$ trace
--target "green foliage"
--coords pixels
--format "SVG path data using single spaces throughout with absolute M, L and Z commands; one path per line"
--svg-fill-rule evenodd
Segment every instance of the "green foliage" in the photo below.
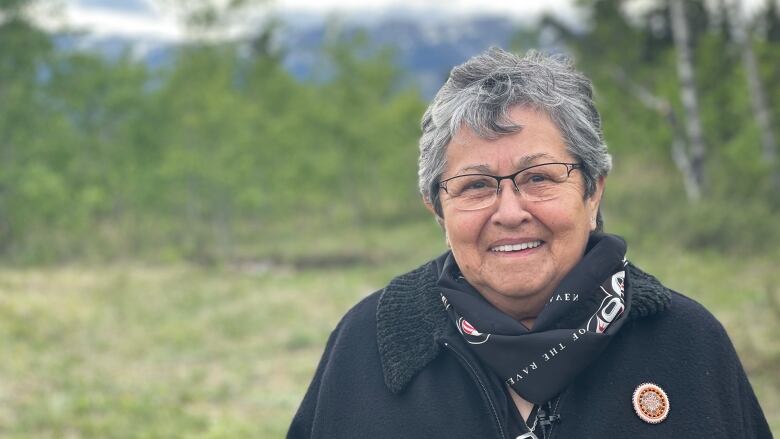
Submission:
M 247 238 L 262 242 L 269 225 L 295 215 L 312 215 L 343 224 L 362 224 L 368 221 L 396 221 L 418 211 L 414 168 L 417 121 L 424 105 L 415 91 L 399 88 L 400 73 L 394 67 L 390 51 L 374 51 L 364 37 L 333 41 L 321 56 L 324 75 L 317 83 L 300 83 L 283 70 L 278 53 L 269 47 L 270 40 L 261 34 L 250 46 L 228 43 L 197 43 L 179 49 L 174 64 L 153 72 L 127 54 L 114 61 L 79 52 L 51 53 L 45 43 L 30 51 L 32 41 L 48 41 L 46 36 L 23 22 L 6 22 L 0 30 L 12 36 L 13 51 L 0 52 L 1 95 L 16 104 L 0 107 L 0 152 L 3 156 L 0 188 L 0 256 L 21 262 L 38 262 L 159 255 L 163 258 L 186 258 L 208 263 L 230 258 Z
M 0 24 L 0 100 L 13 104 L 0 106 L 0 258 L 27 263 L 145 257 L 163 260 L 183 258 L 209 263 L 267 253 L 269 241 L 301 226 L 318 232 L 332 226 L 344 230 L 413 221 L 425 216 L 417 195 L 415 166 L 419 119 L 425 104 L 414 90 L 401 87 L 403 73 L 395 67 L 392 50 L 374 47 L 365 34 L 335 37 L 322 49 L 314 81 L 300 83 L 283 69 L 281 51 L 272 45 L 273 25 L 247 43 L 197 42 L 179 49 L 172 64 L 152 71 L 128 54 L 111 61 L 86 53 L 52 51 L 50 37 L 14 13 Z M 589 0 L 580 3 L 594 12 L 587 32 L 579 35 L 550 19 L 542 26 L 555 28 L 572 50 L 580 67 L 592 78 L 608 144 L 615 157 L 616 169 L 651 166 L 658 181 L 646 181 L 641 204 L 621 189 L 611 190 L 607 203 L 621 206 L 638 229 L 676 236 L 678 241 L 695 248 L 756 250 L 779 242 L 776 231 L 777 205 L 770 205 L 769 166 L 763 160 L 739 53 L 722 24 L 696 1 L 689 10 L 695 44 L 697 80 L 708 149 L 708 200 L 691 207 L 681 196 L 682 181 L 673 169 L 669 148 L 676 131 L 666 116 L 640 103 L 634 91 L 639 87 L 668 103 L 680 120 L 683 116 L 665 2 L 652 3 L 644 16 L 629 17 L 621 0 Z M 771 109 L 780 101 L 780 80 L 776 74 L 780 52 L 767 31 L 754 42 Z M 533 45 L 535 32 L 530 30 L 517 37 L 518 44 Z M 647 212 L 669 211 L 664 220 L 647 223 Z M 774 111 L 775 127 L 780 126 L 780 111 Z
M 672 41 L 668 2 L 660 1 L 648 2 L 642 14 L 631 16 L 626 12 L 626 2 L 619 0 L 588 0 L 579 3 L 591 12 L 587 31 L 576 34 L 551 18 L 541 26 L 556 29 L 563 43 L 574 53 L 578 65 L 594 82 L 596 104 L 602 113 L 605 137 L 615 158 L 617 170 L 628 165 L 634 179 L 626 184 L 642 186 L 643 192 L 637 201 L 630 190 L 610 188 L 607 202 L 619 209 L 641 236 L 672 238 L 692 248 L 743 252 L 766 251 L 777 246 L 780 235 L 777 195 L 771 189 L 770 176 L 780 164 L 769 165 L 762 155 L 759 128 L 756 123 L 740 48 L 733 40 L 729 25 L 729 11 L 716 4 L 706 8 L 703 1 L 685 2 L 692 39 L 699 104 L 707 149 L 705 191 L 707 198 L 699 204 L 689 204 L 681 193 L 682 181 L 672 162 L 672 145 L 675 134 L 684 138 L 685 113 L 681 105 L 675 51 Z M 774 118 L 775 137 L 779 139 L 780 59 L 777 44 L 759 37 L 753 43 L 758 56 L 767 99 Z M 650 105 L 642 93 L 668 105 L 672 112 L 671 116 Z

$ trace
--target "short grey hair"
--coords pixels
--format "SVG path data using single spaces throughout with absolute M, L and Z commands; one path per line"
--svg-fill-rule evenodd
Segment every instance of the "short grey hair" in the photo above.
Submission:
M 422 133 L 419 143 L 420 152 L 418 166 L 419 189 L 425 201 L 431 203 L 441 218 L 442 212 L 438 195 L 438 185 L 446 166 L 447 146 L 464 124 L 482 138 L 495 138 L 522 129 L 510 121 L 508 113 L 515 106 L 527 106 L 545 112 L 561 132 L 568 150 L 583 167 L 586 199 L 595 193 L 597 178 L 608 175 L 612 164 L 601 130 L 601 118 L 593 103 L 592 81 L 573 68 L 573 63 L 567 58 L 560 56 L 548 56 L 532 50 L 521 57 L 498 48 L 491 48 L 452 69 L 447 81 L 438 92 L 424 114 L 422 120 Z M 599 213 L 599 230 L 601 221 Z

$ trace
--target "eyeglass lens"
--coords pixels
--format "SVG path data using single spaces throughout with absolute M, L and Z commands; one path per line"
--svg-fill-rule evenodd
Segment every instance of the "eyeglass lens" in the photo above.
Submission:
M 551 163 L 531 167 L 514 175 L 514 189 L 518 190 L 525 199 L 531 201 L 544 201 L 554 199 L 560 195 L 570 172 L 570 165 L 562 163 Z M 455 177 L 446 181 L 446 191 L 455 207 L 462 210 L 476 210 L 490 206 L 496 200 L 500 187 L 500 180 L 507 179 L 512 176 L 500 177 L 482 174 L 470 174 Z

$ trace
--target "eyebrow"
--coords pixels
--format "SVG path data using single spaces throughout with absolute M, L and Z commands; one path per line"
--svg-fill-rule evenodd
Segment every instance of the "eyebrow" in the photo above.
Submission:
M 557 160 L 556 158 L 546 153 L 537 153 L 525 156 L 524 156 L 515 162 L 515 169 L 521 169 L 533 165 L 538 160 L 542 158 L 548 158 L 552 160 Z M 458 170 L 458 175 L 467 171 L 489 174 L 493 172 L 489 165 L 485 164 L 472 164 Z
M 532 155 L 524 156 L 514 164 L 517 168 L 521 168 L 529 166 L 536 164 L 537 160 L 545 158 L 552 160 L 559 160 L 552 155 L 545 153 L 537 153 Z
M 488 173 L 492 172 L 490 168 L 487 164 L 473 164 L 475 165 L 470 165 L 462 168 L 458 170 L 457 174 L 464 173 L 462 172 L 469 171 L 475 171 L 481 173 Z

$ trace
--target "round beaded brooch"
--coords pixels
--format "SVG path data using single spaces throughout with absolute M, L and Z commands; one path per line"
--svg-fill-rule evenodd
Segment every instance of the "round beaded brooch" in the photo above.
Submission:
M 670 407 L 668 396 L 658 385 L 651 383 L 643 383 L 637 387 L 633 394 L 633 407 L 638 416 L 644 421 L 653 424 L 660 423 L 667 417 Z

